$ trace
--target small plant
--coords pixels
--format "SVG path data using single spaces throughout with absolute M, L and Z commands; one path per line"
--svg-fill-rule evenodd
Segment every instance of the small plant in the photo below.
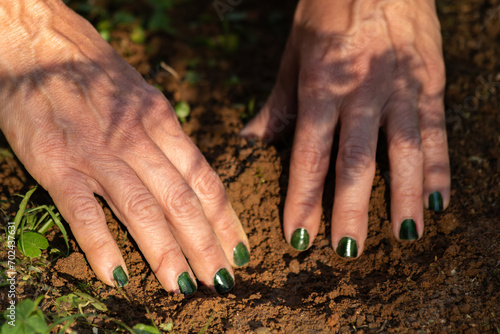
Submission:
M 160 65 L 162 69 L 163 69 L 173 76 L 177 81 L 178 86 L 181 99 L 174 107 L 174 110 L 180 122 L 182 123 L 186 122 L 187 118 L 191 111 L 191 109 L 188 103 L 182 99 L 182 82 L 186 79 L 180 77 L 178 73 L 171 67 L 165 63 L 161 61 Z
M 74 5 L 69 3 L 75 10 L 93 23 L 103 39 L 109 42 L 111 39 L 111 32 L 117 29 L 124 29 L 130 32 L 130 38 L 134 43 L 143 44 L 146 40 L 146 32 L 163 32 L 174 35 L 176 32 L 172 25 L 168 12 L 174 4 L 175 0 L 147 0 L 148 6 L 143 6 L 144 9 L 137 12 L 136 7 L 133 0 L 117 0 L 109 2 L 106 5 L 102 4 L 98 4 L 94 1 L 87 0 L 78 2 Z
M 70 315 L 73 309 L 78 309 L 80 313 L 84 315 L 83 308 L 89 305 L 98 310 L 103 312 L 107 312 L 108 310 L 105 304 L 104 304 L 95 298 L 85 293 L 78 291 L 74 291 L 76 292 L 57 298 L 55 303 L 58 315 L 64 317 Z
M 182 123 L 186 122 L 186 120 L 190 113 L 190 107 L 188 103 L 184 101 L 181 101 L 175 105 L 174 109 L 177 116 L 180 122 Z
M 2 334 L 18 334 L 48 333 L 49 329 L 44 315 L 42 311 L 38 309 L 38 305 L 43 298 L 43 296 L 39 296 L 34 302 L 30 299 L 24 299 L 17 304 L 14 309 L 6 309 L 3 314 L 7 322 L 3 324 L 1 330 Z
M 50 245 L 44 235 L 49 229 L 55 225 L 59 228 L 63 235 L 67 248 L 66 256 L 69 251 L 69 244 L 66 230 L 61 221 L 60 214 L 55 212 L 55 207 L 51 205 L 43 205 L 30 209 L 26 209 L 29 199 L 37 188 L 35 186 L 24 195 L 14 220 L 15 234 L 18 241 L 17 245 L 19 250 L 26 256 L 33 258 L 40 256 L 42 250 L 46 249 Z

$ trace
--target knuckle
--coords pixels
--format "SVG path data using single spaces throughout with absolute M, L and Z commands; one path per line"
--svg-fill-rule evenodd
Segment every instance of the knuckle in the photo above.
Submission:
M 296 170 L 303 172 L 307 176 L 314 175 L 322 172 L 326 168 L 328 167 L 329 162 L 328 155 L 322 149 L 323 145 L 317 144 L 315 140 L 311 140 L 309 143 L 301 145 L 294 147 L 293 157 L 292 161 L 293 165 L 290 167 Z
M 325 87 L 325 83 L 330 81 L 329 70 L 323 66 L 315 65 L 311 65 L 307 67 L 307 69 L 300 73 L 300 87 L 299 94 L 300 99 L 313 100 L 318 100 L 320 101 L 331 98 L 329 91 Z
M 405 168 L 397 168 L 400 177 L 406 177 L 410 176 L 415 172 L 416 168 L 422 168 L 423 158 L 424 160 L 423 152 L 422 139 L 418 130 L 411 128 L 400 132 L 392 137 L 389 143 L 389 148 L 391 152 L 392 159 L 404 162 Z
M 398 200 L 399 202 L 406 201 L 413 203 L 415 203 L 420 200 L 421 200 L 422 196 L 422 190 L 417 187 L 411 186 L 406 186 L 397 191 L 398 195 Z
M 352 137 L 345 142 L 347 143 L 340 147 L 337 165 L 337 172 L 346 177 L 347 178 L 356 178 L 365 174 L 373 168 L 375 163 L 373 154 L 368 144 L 360 138 Z
M 116 243 L 113 239 L 106 236 L 95 235 L 91 238 L 89 238 L 89 245 L 87 245 L 87 249 L 91 249 L 94 253 L 99 254 L 106 255 L 104 254 L 109 254 L 111 248 L 115 248 L 116 247 Z
M 449 178 L 450 170 L 448 161 L 446 159 L 446 162 L 440 162 L 426 163 L 424 169 L 424 175 L 429 176 L 438 176 L 445 177 Z
M 78 224 L 91 225 L 100 223 L 104 222 L 104 217 L 101 208 L 95 199 L 92 199 L 84 196 L 80 196 L 75 198 L 71 202 L 72 212 L 74 221 Z
M 200 254 L 208 263 L 219 257 L 223 253 L 220 245 L 217 241 L 213 234 L 208 234 L 204 236 L 197 239 L 199 240 L 195 248 L 195 254 Z
M 345 221 L 360 221 L 360 220 L 366 213 L 360 208 L 363 206 L 358 203 L 354 203 L 356 204 L 346 204 L 342 211 L 342 219 Z
M 423 139 L 423 145 L 425 149 L 429 149 L 440 148 L 447 144 L 447 142 L 446 133 L 444 129 L 439 128 L 435 128 L 433 129 L 425 129 L 424 133 L 423 134 L 424 138 Z
M 223 219 L 218 221 L 216 226 L 213 228 L 216 228 L 218 234 L 222 236 L 225 235 L 234 235 L 234 233 L 237 228 L 236 223 L 234 220 L 230 219 Z
M 224 187 L 217 174 L 213 169 L 206 165 L 198 174 L 194 182 L 194 187 L 201 198 L 208 202 L 213 203 L 221 202 L 225 197 L 225 191 Z
M 402 154 L 406 155 L 413 154 L 417 151 L 422 151 L 422 140 L 419 129 L 411 127 L 412 128 L 406 128 L 399 131 L 393 136 L 389 142 L 389 146 L 393 148 L 398 154 Z
M 184 182 L 180 182 L 167 188 L 167 191 L 164 197 L 165 199 L 164 203 L 165 203 L 167 210 L 169 214 L 176 218 L 193 218 L 198 215 L 199 215 L 200 207 L 198 199 L 194 192 L 188 184 Z
M 176 245 L 165 248 L 161 251 L 161 252 L 158 258 L 158 262 L 159 260 L 157 267 L 152 271 L 156 274 L 163 270 L 171 270 L 171 268 L 169 268 L 169 264 L 173 262 L 172 259 L 181 258 L 185 257 L 181 250 L 177 245 Z
M 145 190 L 139 191 L 130 191 L 125 201 L 125 211 L 129 217 L 140 220 L 145 221 L 149 221 L 157 219 L 161 219 L 163 213 L 158 203 L 150 193 Z

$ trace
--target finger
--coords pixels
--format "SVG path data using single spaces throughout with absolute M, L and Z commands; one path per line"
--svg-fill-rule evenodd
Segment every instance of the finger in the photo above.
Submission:
M 196 288 L 194 276 L 177 241 L 171 231 L 160 204 L 132 170 L 124 162 L 116 161 L 100 167 L 97 179 L 103 189 L 102 195 L 118 218 L 125 225 L 160 282 L 167 291 L 181 292 L 187 294 L 194 292 Z
M 164 145 L 167 141 L 161 142 L 159 146 L 165 153 L 169 159 L 176 167 L 186 181 L 196 194 L 201 203 L 205 216 L 215 232 L 223 248 L 227 258 L 235 266 L 242 266 L 246 264 L 250 261 L 249 244 L 246 234 L 241 224 L 228 199 L 223 185 L 220 179 L 216 173 L 210 166 L 199 150 L 191 141 L 188 136 L 183 133 L 178 136 L 168 138 L 168 145 Z
M 296 114 L 297 86 L 297 78 L 298 74 L 296 57 L 297 53 L 293 49 L 290 39 L 289 39 L 283 55 L 277 80 L 270 95 L 265 104 L 256 117 L 245 126 L 239 134 L 243 137 L 258 137 L 268 142 L 272 142 L 281 138 L 285 138 L 295 124 Z
M 441 211 L 448 207 L 450 200 L 450 182 L 451 184 L 449 157 L 446 130 L 444 108 L 442 91 L 432 94 L 428 92 L 423 93 L 419 100 L 420 114 L 420 123 L 424 153 L 424 187 L 423 194 L 424 204 L 427 209 L 435 211 Z
M 419 117 L 417 107 L 418 91 L 406 91 L 393 95 L 386 107 L 388 151 L 390 167 L 391 213 L 391 217 L 394 235 L 401 240 L 415 240 L 422 235 L 424 225 L 422 196 L 423 186 L 423 152 L 419 121 Z
M 105 217 L 101 207 L 94 196 L 94 189 L 91 189 L 87 181 L 87 177 L 75 170 L 63 170 L 65 171 L 55 173 L 58 177 L 57 182 L 51 182 L 43 187 L 48 190 L 56 205 L 62 215 L 69 224 L 74 235 L 80 247 L 85 254 L 90 265 L 98 278 L 108 285 L 112 285 L 125 286 L 128 282 L 128 274 L 126 266 L 119 249 L 107 226 Z
M 431 8 L 434 14 L 429 16 L 435 20 L 425 23 L 430 26 L 435 26 L 426 37 L 427 41 L 421 44 L 419 53 L 427 56 L 423 60 L 423 65 L 416 70 L 416 75 L 422 83 L 422 90 L 418 102 L 420 118 L 420 124 L 424 156 L 424 183 L 423 198 L 425 207 L 434 211 L 444 210 L 449 204 L 450 198 L 450 170 L 443 98 L 446 78 L 442 50 L 442 40 L 439 28 L 439 22 L 435 14 L 435 8 Z
M 297 250 L 304 250 L 308 248 L 318 233 L 322 209 L 322 197 L 326 175 L 329 167 L 334 132 L 337 116 L 336 107 L 331 99 L 331 95 L 325 83 L 331 78 L 325 78 L 326 71 L 314 70 L 310 67 L 304 67 L 309 69 L 301 72 L 299 92 L 299 109 L 290 162 L 290 176 L 284 210 L 284 232 L 286 240 Z
M 203 284 L 213 287 L 219 292 L 227 292 L 233 287 L 234 281 L 231 267 L 217 238 L 204 213 L 200 202 L 195 193 L 172 164 L 156 146 L 152 144 L 149 138 L 144 139 L 138 138 L 131 146 L 137 151 L 141 150 L 149 159 L 139 159 L 124 152 L 124 160 L 135 172 L 141 181 L 159 204 L 165 216 L 171 231 L 197 277 Z M 161 254 L 155 258 L 159 261 L 163 256 L 167 259 L 179 257 L 174 252 L 174 257 L 167 254 Z M 155 217 L 151 230 L 159 229 L 160 224 Z M 157 272 L 168 271 L 168 261 L 162 269 Z M 154 217 L 158 215 L 154 206 L 148 205 L 154 209 Z M 161 265 L 161 261 L 154 264 Z M 136 224 L 142 224 L 139 220 Z M 130 203 L 135 202 L 132 198 Z
M 346 105 L 340 121 L 341 125 L 339 144 L 339 151 L 336 164 L 336 181 L 334 201 L 332 216 L 332 242 L 338 254 L 343 257 L 356 257 L 361 254 L 367 234 L 368 220 L 368 210 L 370 197 L 375 170 L 375 157 L 379 125 L 379 114 L 380 106 L 376 103 L 372 103 L 377 99 L 370 99 L 369 94 L 361 94 L 355 99 L 359 103 Z

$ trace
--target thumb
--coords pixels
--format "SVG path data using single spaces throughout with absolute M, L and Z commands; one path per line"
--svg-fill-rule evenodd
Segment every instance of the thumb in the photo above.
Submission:
M 290 42 L 288 42 L 281 64 L 277 80 L 271 94 L 263 107 L 255 117 L 241 130 L 240 135 L 245 138 L 251 138 L 256 137 L 268 142 L 273 142 L 291 133 L 295 124 L 297 112 L 297 85 L 298 71 L 296 58 L 296 54 L 290 46 Z

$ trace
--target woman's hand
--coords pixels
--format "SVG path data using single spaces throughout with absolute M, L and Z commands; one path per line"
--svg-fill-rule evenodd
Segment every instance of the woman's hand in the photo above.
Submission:
M 151 86 L 104 41 L 91 25 L 57 0 L 5 0 L 0 3 L 0 126 L 15 153 L 31 174 L 50 194 L 61 213 L 70 225 L 73 233 L 97 276 L 105 283 L 123 285 L 127 283 L 126 266 L 115 241 L 107 227 L 103 212 L 93 193 L 103 197 L 133 237 L 165 290 L 189 293 L 196 291 L 195 277 L 223 294 L 234 286 L 232 265 L 243 265 L 249 261 L 248 242 L 243 229 L 227 198 L 222 184 L 201 153 L 182 130 L 170 104 L 160 92 Z
M 391 215 L 394 235 L 401 240 L 414 240 L 423 235 L 423 207 L 438 211 L 448 206 L 450 195 L 450 176 L 443 102 L 445 75 L 441 46 L 440 28 L 433 0 L 359 0 L 355 1 L 301 0 L 298 5 L 291 33 L 283 58 L 276 85 L 263 109 L 242 132 L 242 136 L 257 136 L 272 141 L 296 117 L 294 138 L 290 167 L 290 178 L 284 212 L 284 233 L 288 243 L 300 250 L 307 249 L 317 235 L 322 211 L 321 205 L 325 179 L 331 159 L 334 134 L 338 128 L 339 140 L 339 152 L 336 158 L 336 181 L 332 220 L 332 242 L 338 254 L 344 257 L 357 257 L 362 251 L 367 234 L 369 201 L 375 170 L 375 156 L 379 127 L 384 126 L 387 136 L 390 167 Z

